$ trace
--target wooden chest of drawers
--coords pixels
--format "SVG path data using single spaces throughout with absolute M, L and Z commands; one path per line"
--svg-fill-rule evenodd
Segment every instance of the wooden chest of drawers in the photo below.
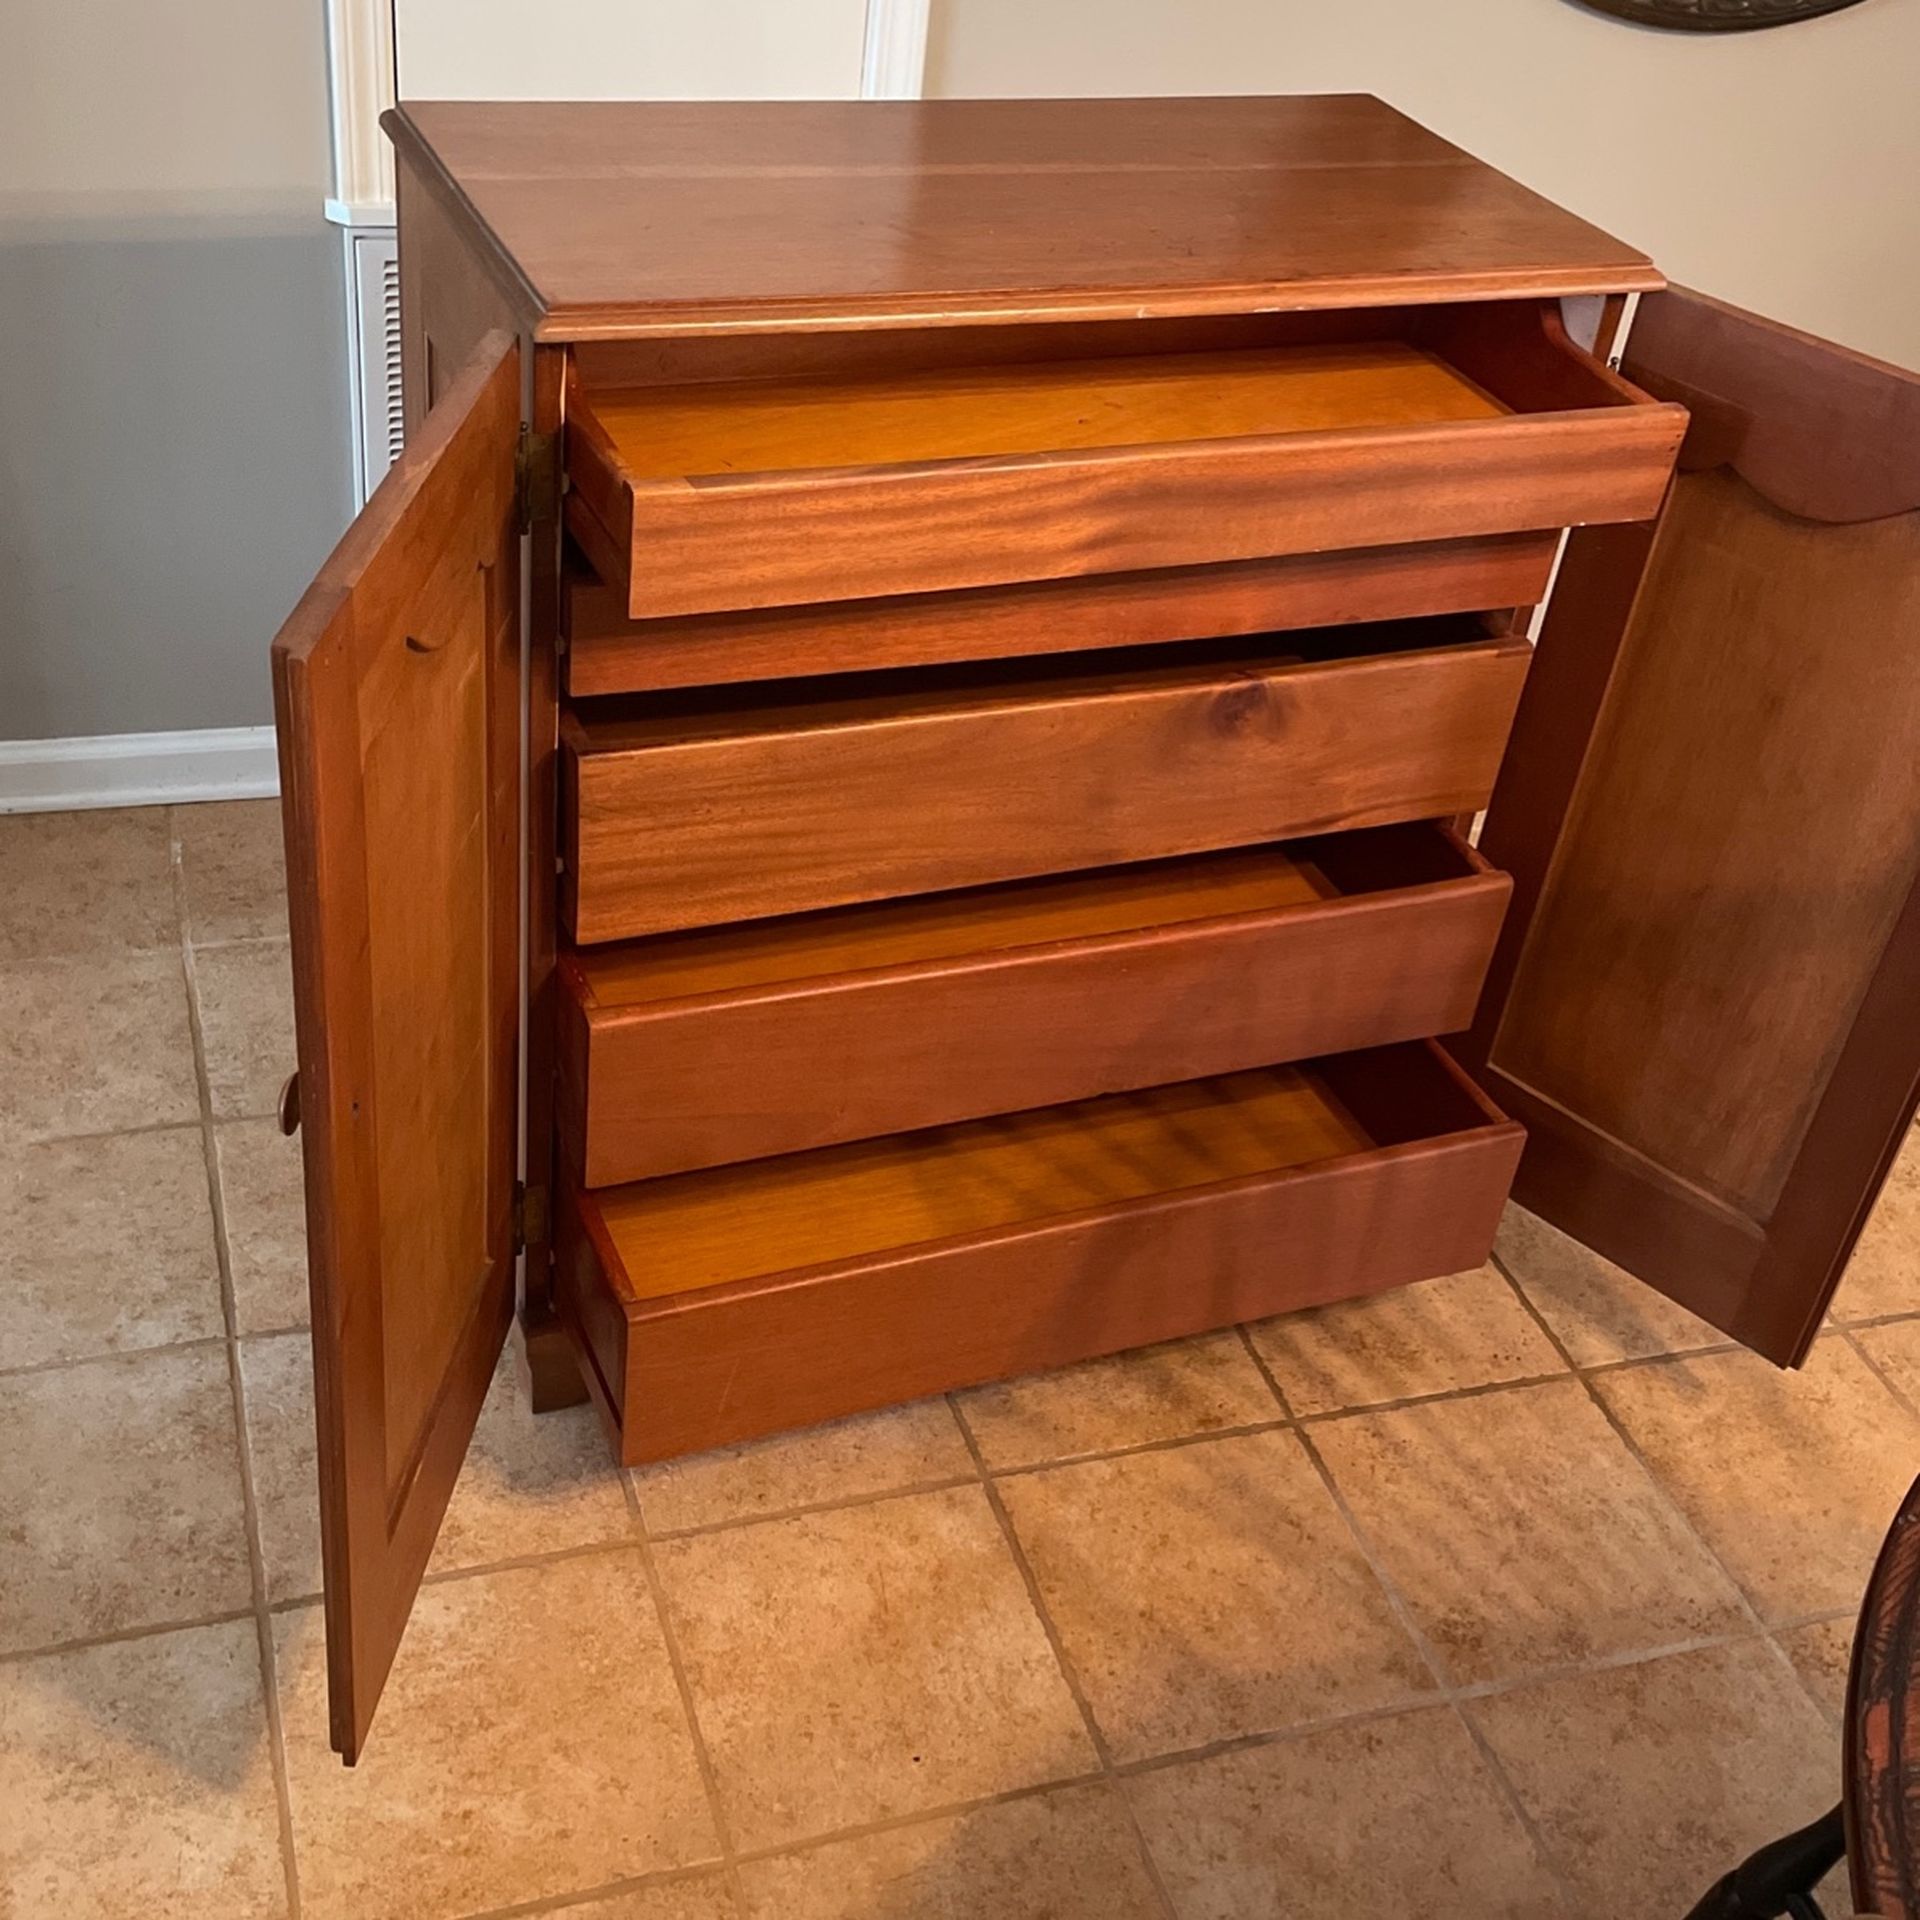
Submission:
M 423 106 L 390 117 L 398 149 L 409 447 L 275 645 L 307 1165 L 334 1738 L 357 1753 L 517 1301 L 537 1405 L 594 1396 L 621 1459 L 642 1461 L 1477 1265 L 1512 1187 L 1545 1216 L 1782 1363 L 1801 1357 L 1920 1088 L 1920 632 L 1920 388 L 1906 377 L 1662 284 L 1648 261 L 1367 99 L 818 106 Z

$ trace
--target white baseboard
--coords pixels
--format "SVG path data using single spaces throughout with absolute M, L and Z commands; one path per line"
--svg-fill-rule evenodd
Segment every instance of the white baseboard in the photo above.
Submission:
M 56 811 L 273 796 L 279 791 L 274 728 L 268 726 L 0 742 L 0 813 Z

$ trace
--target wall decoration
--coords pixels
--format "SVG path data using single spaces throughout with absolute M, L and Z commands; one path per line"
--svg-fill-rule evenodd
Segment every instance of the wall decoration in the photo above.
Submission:
M 1859 4 L 1861 0 L 1583 0 L 1591 8 L 1640 24 L 1687 31 L 1743 31 L 1778 26 L 1809 19 Z

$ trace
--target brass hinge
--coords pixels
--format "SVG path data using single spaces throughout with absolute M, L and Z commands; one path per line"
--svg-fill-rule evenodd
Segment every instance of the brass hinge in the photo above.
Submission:
M 512 1219 L 515 1252 L 523 1252 L 530 1243 L 543 1244 L 548 1239 L 549 1223 L 548 1192 L 544 1187 L 529 1188 L 522 1182 L 516 1181 L 513 1196 Z
M 535 525 L 551 522 L 558 517 L 562 483 L 558 433 L 534 433 L 528 425 L 521 424 L 515 460 L 516 509 L 520 531 L 529 533 Z

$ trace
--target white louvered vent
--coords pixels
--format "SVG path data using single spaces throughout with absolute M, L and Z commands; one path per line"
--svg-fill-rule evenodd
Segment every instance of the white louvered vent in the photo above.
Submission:
M 391 253 L 380 263 L 382 368 L 383 377 L 379 395 L 383 411 L 385 450 L 384 466 L 390 466 L 399 455 L 403 440 L 403 424 L 401 375 L 400 280 L 397 254 Z
M 390 230 L 357 230 L 352 237 L 354 323 L 352 344 L 357 504 L 363 504 L 400 452 L 403 443 L 399 276 L 396 237 Z

